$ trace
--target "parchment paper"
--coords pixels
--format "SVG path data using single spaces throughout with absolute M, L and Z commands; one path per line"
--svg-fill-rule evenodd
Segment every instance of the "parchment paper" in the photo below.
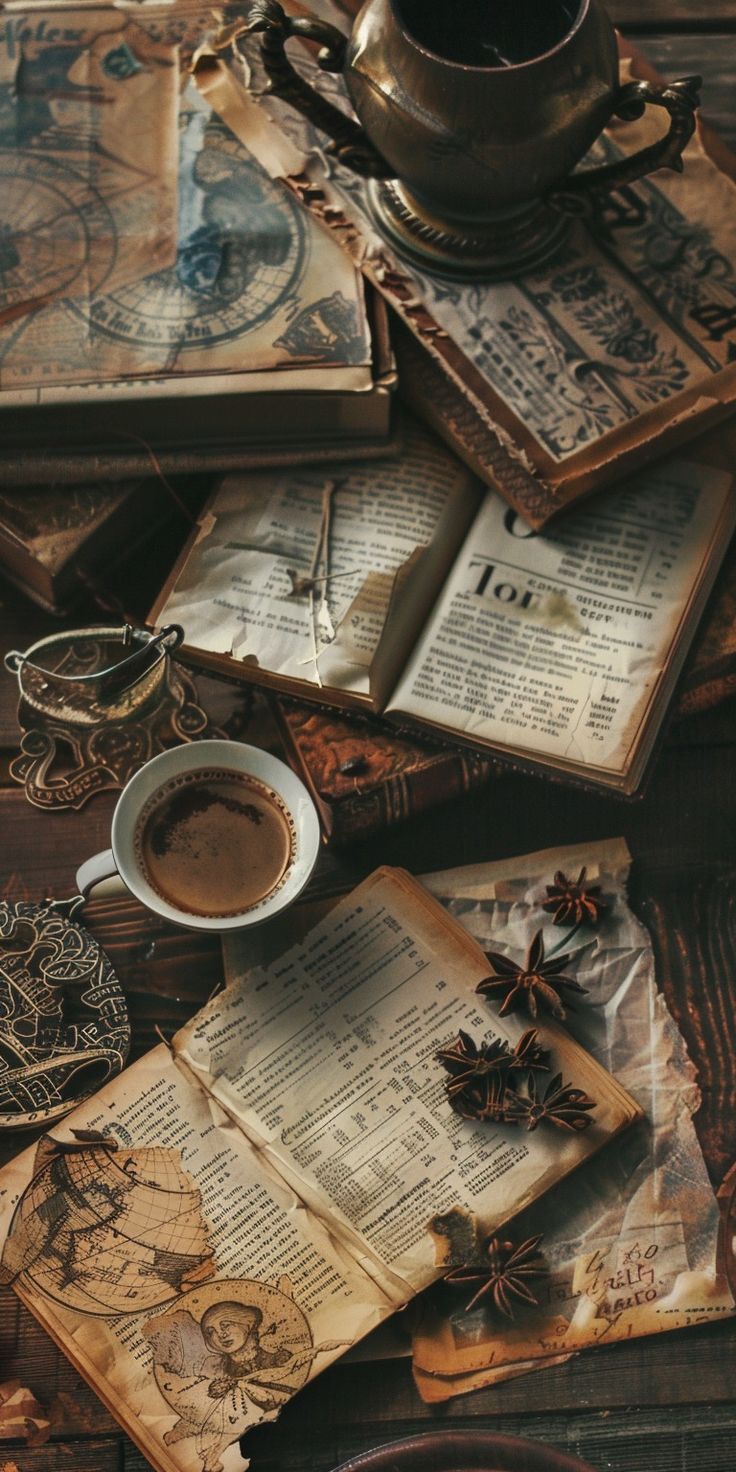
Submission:
M 442 1400 L 532 1368 L 540 1368 L 585 1347 L 686 1326 L 734 1314 L 734 1303 L 726 1281 L 715 1273 L 719 1214 L 691 1117 L 701 1102 L 693 1065 L 656 982 L 650 938 L 625 902 L 629 856 L 623 839 L 544 852 L 511 861 L 446 871 L 424 881 L 484 948 L 498 950 L 522 960 L 531 937 L 542 926 L 548 951 L 567 933 L 539 908 L 558 868 L 574 879 L 585 864 L 589 883 L 600 884 L 608 906 L 597 929 L 582 926 L 569 945 L 574 958 L 568 969 L 589 992 L 567 1011 L 566 1027 L 642 1104 L 647 1118 L 524 1216 L 514 1239 L 540 1232 L 551 1277 L 542 1286 L 540 1308 L 526 1310 L 513 1325 L 499 1324 L 481 1310 L 465 1313 L 462 1294 L 453 1308 L 448 1296 L 427 1311 L 413 1342 L 415 1377 L 424 1400 Z

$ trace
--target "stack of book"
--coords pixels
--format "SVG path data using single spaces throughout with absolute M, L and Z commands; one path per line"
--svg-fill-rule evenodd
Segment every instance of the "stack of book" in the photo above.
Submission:
M 146 157 L 161 175 L 156 208 L 145 190 L 130 203 L 130 158 L 118 132 L 120 92 L 98 116 L 99 138 L 60 137 L 53 106 L 58 80 L 52 67 L 19 79 L 17 105 L 23 120 L 15 166 L 34 198 L 84 148 L 104 205 L 90 260 L 77 258 L 73 225 L 84 204 L 73 194 L 45 276 L 29 274 L 20 251 L 0 294 L 0 418 L 5 491 L 0 502 L 0 561 L 8 576 L 49 609 L 63 610 L 80 578 L 139 527 L 149 473 L 207 470 L 211 490 L 193 532 L 150 612 L 150 621 L 180 621 L 190 663 L 263 686 L 273 696 L 286 747 L 316 796 L 326 836 L 346 841 L 468 791 L 508 765 L 630 796 L 641 791 L 688 655 L 679 708 L 698 709 L 729 692 L 736 678 L 729 565 L 699 643 L 695 640 L 736 522 L 732 430 L 712 427 L 732 405 L 736 240 L 729 161 L 704 129 L 688 147 L 683 175 L 661 174 L 628 190 L 625 211 L 613 202 L 593 232 L 576 224 L 560 256 L 517 282 L 459 285 L 410 276 L 396 257 L 356 248 L 366 224 L 360 197 L 339 166 L 323 176 L 312 126 L 273 98 L 247 96 L 222 60 L 177 93 L 167 122 L 135 72 L 135 108 L 151 125 Z M 150 35 L 120 14 L 120 45 L 193 48 L 186 19 L 171 17 L 171 35 Z M 647 119 L 618 128 L 610 149 L 646 144 Z M 402 398 L 418 413 L 392 420 L 395 350 Z M 25 86 L 48 88 L 47 109 L 22 110 Z M 91 11 L 79 44 L 108 45 Z M 329 223 L 348 216 L 354 228 L 334 234 Z M 103 147 L 111 152 L 106 170 L 94 163 Z M 46 478 L 55 488 L 17 489 Z M 20 186 L 8 208 L 24 209 Z

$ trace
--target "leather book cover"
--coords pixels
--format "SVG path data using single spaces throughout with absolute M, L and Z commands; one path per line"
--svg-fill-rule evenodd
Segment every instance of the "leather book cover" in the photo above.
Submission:
M 494 763 L 467 750 L 422 743 L 374 719 L 348 717 L 285 698 L 273 698 L 272 707 L 288 757 L 308 787 L 317 806 L 324 838 L 340 845 L 368 836 L 485 785 L 499 770 Z
M 28 597 L 52 614 L 63 615 L 93 585 L 98 574 L 112 566 L 154 532 L 159 532 L 172 513 L 191 513 L 206 484 L 193 479 L 174 487 L 158 478 L 149 477 L 107 485 L 96 482 L 1 488 L 0 493 L 0 574 Z
M 681 682 L 675 714 L 676 719 L 712 708 L 736 693 L 736 543 L 733 542 L 718 580 L 705 617 L 698 632 Z

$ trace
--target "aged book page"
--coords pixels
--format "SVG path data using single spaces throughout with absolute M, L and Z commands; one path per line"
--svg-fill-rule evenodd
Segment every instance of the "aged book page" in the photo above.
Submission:
M 534 533 L 490 491 L 457 558 L 435 610 L 391 698 L 388 711 L 545 764 L 599 778 L 625 778 L 646 728 L 650 741 L 656 729 L 654 704 L 698 592 L 710 586 L 733 525 L 732 476 L 726 470 L 698 461 L 672 456 L 541 534 Z
M 155 1467 L 165 1472 L 233 1472 L 244 1467 L 236 1439 L 260 1420 L 272 1419 L 294 1392 L 396 1308 L 263 1161 L 236 1128 L 175 1066 L 163 1045 L 138 1062 L 0 1172 L 0 1242 L 4 1241 L 0 1273 L 81 1371 Z M 82 1149 L 73 1132 L 93 1129 L 118 1146 L 115 1150 L 91 1144 Z
M 550 1278 L 538 1282 L 539 1309 L 527 1309 L 510 1323 L 482 1310 L 464 1313 L 469 1294 L 434 1288 L 426 1295 L 414 1343 L 414 1374 L 423 1399 L 436 1402 L 550 1363 L 584 1348 L 718 1319 L 734 1313 L 732 1298 L 718 1267 L 719 1212 L 693 1123 L 700 1099 L 693 1063 L 658 985 L 650 935 L 628 906 L 627 885 L 631 859 L 625 841 L 614 838 L 423 876 L 422 882 L 482 948 L 493 948 L 520 959 L 541 926 L 547 950 L 560 942 L 566 952 L 580 947 L 573 974 L 588 992 L 568 1013 L 564 1026 L 581 1046 L 614 1070 L 617 1080 L 644 1104 L 645 1116 L 619 1143 L 554 1188 L 509 1229 L 516 1241 L 539 1231 Z M 574 878 L 586 867 L 586 884 L 598 888 L 604 905 L 599 923 L 569 939 L 569 927 L 558 928 L 542 907 L 557 869 Z M 225 969 L 230 984 L 239 983 L 247 970 L 266 958 L 258 931 L 225 941 Z M 270 942 L 280 953 L 334 906 L 334 899 L 296 907 L 286 918 L 287 930 Z M 396 1319 L 350 1354 L 373 1359 L 410 1351 L 406 1332 Z
M 183 623 L 186 646 L 199 655 L 224 655 L 236 661 L 250 678 L 274 678 L 281 689 L 293 683 L 344 693 L 375 704 L 386 698 L 436 598 L 446 572 L 483 494 L 470 473 L 430 433 L 414 422 L 408 422 L 402 454 L 367 466 L 356 462 L 315 469 L 228 476 L 206 509 L 194 543 L 181 560 L 170 591 L 153 611 L 155 621 Z
M 140 276 L 172 266 L 176 257 L 177 225 L 176 157 L 179 74 L 176 45 L 187 26 L 184 20 L 172 27 L 160 11 L 156 22 L 111 8 L 67 5 L 45 14 L 40 7 L 4 9 L 0 35 L 0 84 L 3 94 L 3 122 L 0 131 L 0 170 L 8 245 L 0 289 L 0 359 L 36 313 L 62 298 L 123 290 Z
M 592 1126 L 580 1133 L 540 1128 L 530 1132 L 462 1118 L 450 1108 L 436 1051 L 454 1040 L 459 1030 L 516 1043 L 526 1028 L 514 1015 L 501 1019 L 474 990 L 489 968 L 483 952 L 407 874 L 380 869 L 268 968 L 248 972 L 211 1003 L 173 1042 L 177 1056 L 256 1144 L 260 1154 L 290 1184 L 312 1212 L 389 1290 L 392 1283 L 404 1299 L 437 1276 L 433 1239 L 427 1230 L 430 1217 L 460 1204 L 478 1212 L 488 1232 L 522 1210 L 638 1115 L 638 1106 L 597 1063 L 574 1045 L 561 1028 L 544 1022 L 539 1038 L 552 1050 L 553 1069 L 597 1100 Z

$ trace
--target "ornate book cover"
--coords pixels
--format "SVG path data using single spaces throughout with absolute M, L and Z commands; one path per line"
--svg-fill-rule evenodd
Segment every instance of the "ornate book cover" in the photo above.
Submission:
M 252 138 L 265 111 L 292 146 L 287 156 L 265 136 L 256 145 L 265 168 L 285 183 L 384 295 L 403 325 L 397 341 L 404 393 L 488 483 L 503 494 L 531 525 L 540 526 L 576 498 L 611 482 L 726 416 L 736 399 L 736 207 L 731 156 L 706 128 L 699 128 L 685 151 L 683 174 L 665 170 L 614 195 L 591 229 L 576 221 L 558 258 L 517 280 L 485 285 L 446 282 L 404 264 L 380 235 L 367 210 L 363 183 L 333 160 L 325 164 L 324 137 L 284 102 L 263 96 L 259 47 L 253 40 L 246 45 L 252 80 L 249 96 L 222 62 L 219 80 L 209 62 L 204 86 L 209 99 L 242 138 Z M 651 144 L 659 126 L 650 111 L 639 122 L 618 123 L 604 135 L 591 161 L 608 161 Z M 334 101 L 346 106 L 342 79 L 320 72 L 307 56 L 298 67 Z M 622 77 L 652 75 L 646 64 L 622 43 Z M 348 19 L 327 0 L 310 7 L 347 30 Z
M 318 808 L 323 835 L 336 843 L 348 843 L 400 823 L 413 815 L 459 797 L 486 784 L 495 773 L 494 764 L 469 751 L 449 746 L 432 746 L 391 729 L 383 723 L 321 710 L 295 701 L 274 699 L 273 706 L 288 756 L 310 790 Z

